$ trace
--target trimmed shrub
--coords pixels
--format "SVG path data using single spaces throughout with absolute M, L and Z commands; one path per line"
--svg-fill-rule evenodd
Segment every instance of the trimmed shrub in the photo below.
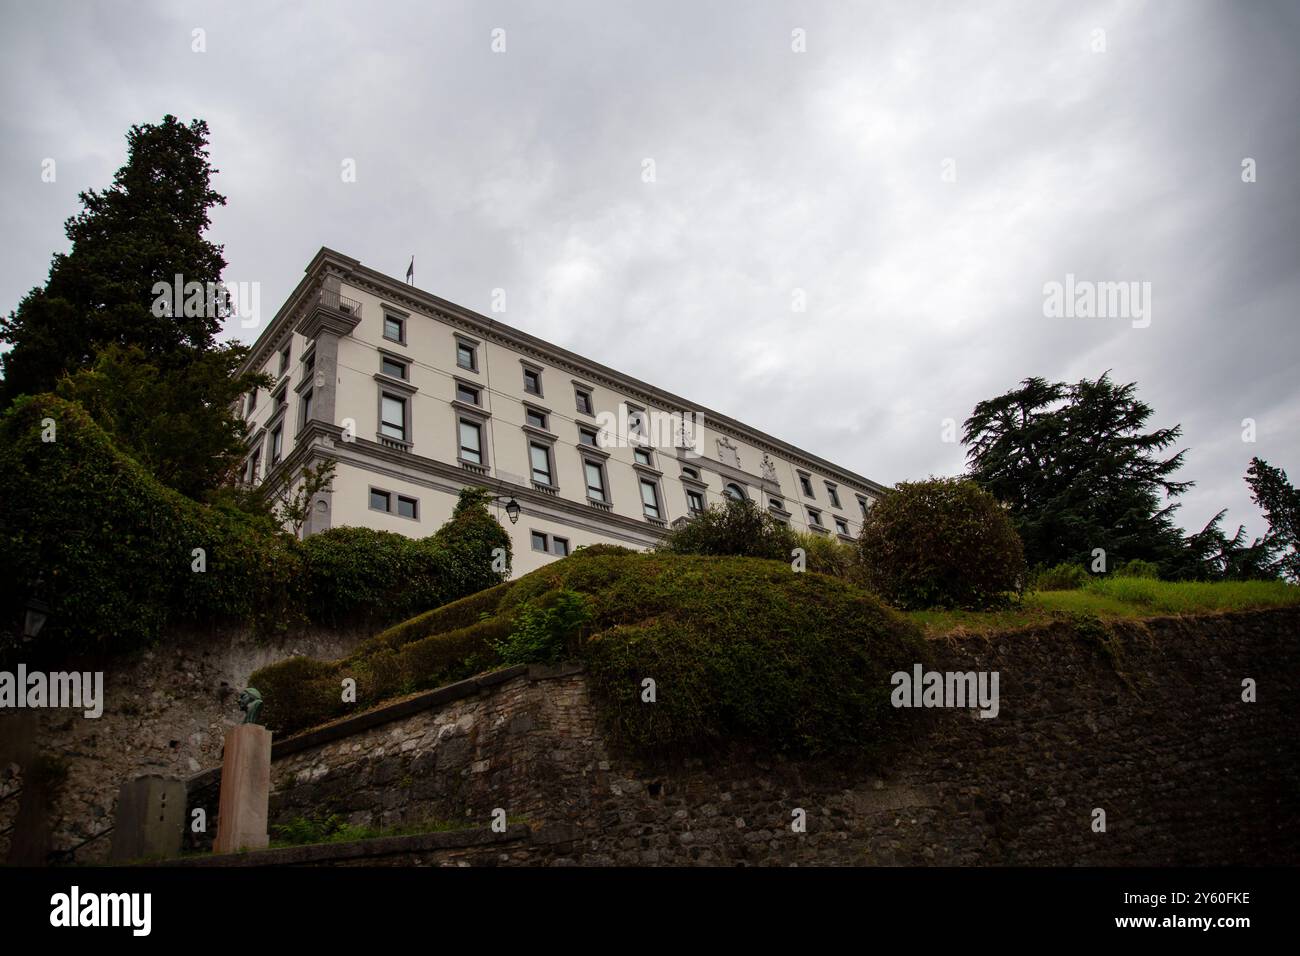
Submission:
M 739 739 L 759 741 L 773 749 L 814 754 L 838 749 L 873 750 L 891 738 L 890 675 L 929 658 L 918 629 L 858 586 L 818 574 L 794 574 L 785 562 L 654 553 L 573 555 L 506 585 L 492 612 L 473 625 L 462 624 L 469 607 L 482 607 L 481 595 L 421 617 L 419 627 L 402 625 L 388 633 L 408 634 L 443 624 L 449 629 L 403 643 L 398 654 L 403 690 L 437 686 L 510 661 L 577 659 L 586 663 L 594 699 L 615 739 L 641 753 L 683 751 Z M 338 680 L 373 667 L 368 658 L 392 652 L 376 640 L 346 660 L 327 664 L 333 681 L 313 686 L 320 699 L 299 714 L 296 703 L 277 708 L 265 692 L 267 725 L 287 734 L 320 723 L 320 714 L 340 715 Z M 260 688 L 283 681 L 279 663 L 254 674 L 249 682 Z M 657 701 L 652 708 L 641 702 L 643 678 L 655 680 Z M 382 701 L 365 695 L 350 710 L 372 707 Z
M 657 547 L 659 551 L 676 554 L 758 557 L 787 562 L 791 561 L 791 552 L 797 545 L 794 533 L 786 526 L 779 523 L 749 500 L 741 501 L 729 498 L 725 503 L 716 504 L 684 524 L 669 531 Z
M 1084 587 L 1089 583 L 1090 575 L 1084 567 L 1076 563 L 1062 563 L 1050 568 L 1039 568 L 1031 579 L 1031 589 L 1037 591 L 1074 590 Z
M 1005 511 L 989 493 L 967 479 L 934 479 L 899 484 L 872 507 L 864 521 L 859 543 L 866 583 L 893 604 L 907 610 L 934 607 L 988 608 L 1005 602 L 1007 593 L 1023 589 L 1026 573 L 1022 543 Z
M 281 628 L 301 620 L 295 585 L 302 569 L 296 541 L 267 522 L 227 508 L 207 508 L 158 483 L 133 459 L 121 453 L 79 406 L 50 395 L 19 398 L 0 418 L 0 599 L 7 615 L 34 594 L 50 606 L 50 617 L 34 651 L 52 656 L 87 650 L 120 652 L 155 641 L 172 618 L 204 622 L 242 621 Z M 5 637 L 14 633 L 17 624 L 5 628 Z
M 361 528 L 339 528 L 300 542 L 264 516 L 249 515 L 228 504 L 203 506 L 160 484 L 130 456 L 123 454 L 79 406 L 49 394 L 17 399 L 0 420 L 0 615 L 19 615 L 30 596 L 48 603 L 51 614 L 35 648 L 23 647 L 24 655 L 57 658 L 78 650 L 119 653 L 156 642 L 170 623 L 249 625 L 263 631 L 296 627 L 309 620 L 334 626 L 386 623 L 503 581 L 506 575 L 493 570 L 494 550 L 503 549 L 508 568 L 510 538 L 487 511 L 482 489 L 464 490 L 451 520 L 423 541 Z M 12 641 L 20 622 L 10 618 L 0 639 L 0 657 L 14 652 L 2 642 Z

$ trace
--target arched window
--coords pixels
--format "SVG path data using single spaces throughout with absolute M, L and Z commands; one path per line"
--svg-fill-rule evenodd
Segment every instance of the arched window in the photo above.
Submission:
M 728 483 L 724 489 L 724 493 L 728 496 L 738 501 L 746 501 L 747 497 L 743 489 L 738 485 L 734 483 Z

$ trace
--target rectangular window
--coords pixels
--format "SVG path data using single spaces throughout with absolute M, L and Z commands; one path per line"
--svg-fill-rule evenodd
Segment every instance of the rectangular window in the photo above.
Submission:
M 530 408 L 526 410 L 526 420 L 528 425 L 543 430 L 547 429 L 547 416 L 541 412 Z
M 590 461 L 584 461 L 584 472 L 586 481 L 588 497 L 601 502 L 607 502 L 603 470 L 600 464 Z
M 479 424 L 462 418 L 459 422 L 459 453 L 461 459 L 476 464 L 482 464 L 481 436 L 481 428 Z
M 408 367 L 406 363 L 391 358 L 385 355 L 381 357 L 381 373 L 393 377 L 406 380 L 408 375 Z
M 249 477 L 250 483 L 256 483 L 260 476 L 261 452 L 259 448 L 254 453 L 250 462 Z
M 413 519 L 418 519 L 418 500 L 398 494 L 397 499 L 397 512 L 400 516 Z
M 530 443 L 529 449 L 532 474 L 532 480 L 548 486 L 552 484 L 551 478 L 550 457 L 548 446 L 535 443 Z
M 579 428 L 579 441 L 581 445 L 585 445 L 591 447 L 597 447 L 598 443 L 598 439 L 597 432 L 593 430 L 584 428 Z
M 549 552 L 548 541 L 548 536 L 542 532 L 531 531 L 531 544 L 533 550 L 543 552 Z
M 255 389 L 248 394 L 245 416 L 250 417 L 255 409 L 257 400 L 257 390 Z
M 829 500 L 833 507 L 840 509 L 841 505 L 836 486 L 828 483 L 826 484 Z
M 592 394 L 587 390 L 580 388 L 575 388 L 575 392 L 576 410 L 582 414 L 590 415 L 594 414 L 594 408 Z
M 381 434 L 387 437 L 406 441 L 406 399 L 382 392 L 381 405 Z
M 286 385 L 273 394 L 273 399 L 276 409 L 278 409 L 286 405 L 288 401 L 287 396 L 288 386 Z
M 315 363 L 315 352 L 314 349 L 305 357 L 304 362 L 306 374 L 314 371 Z
M 282 376 L 286 373 L 290 362 L 290 354 L 291 346 L 287 345 L 280 353 L 279 369 L 278 374 Z
M 693 514 L 698 514 L 704 511 L 705 507 L 703 495 L 699 491 L 688 489 L 686 494 L 689 511 Z
M 562 557 L 569 555 L 569 540 L 558 537 L 553 537 L 552 542 L 552 553 Z
M 661 517 L 656 485 L 654 481 L 647 479 L 642 479 L 640 483 L 644 512 L 646 516 L 657 519 Z
M 850 533 L 846 522 L 843 518 L 836 517 L 835 519 L 836 529 L 839 534 L 846 536 Z
M 811 525 L 819 528 L 824 527 L 821 518 L 821 514 L 819 511 L 812 509 L 808 509 L 809 520 Z
M 809 498 L 815 498 L 815 494 L 809 476 L 801 473 L 799 477 L 802 491 L 805 496 Z
M 525 368 L 523 372 L 524 380 L 524 389 L 527 393 L 540 396 L 542 395 L 540 373 L 533 369 Z
M 629 437 L 644 438 L 644 412 L 641 410 L 629 408 L 629 412 L 627 417 Z
M 784 511 L 785 509 L 783 500 L 775 497 L 769 497 L 769 508 L 779 511 Z
M 386 314 L 384 315 L 383 337 L 388 340 L 401 344 L 405 344 L 405 319 Z
M 458 382 L 456 386 L 456 397 L 459 401 L 476 406 L 480 404 L 480 390 Z
M 464 342 L 457 342 L 457 365 L 461 368 L 472 371 L 477 371 L 476 348 Z
M 279 426 L 273 431 L 271 440 L 272 444 L 271 464 L 276 464 L 280 461 L 283 449 L 283 426 Z
M 636 463 L 646 466 L 652 466 L 652 459 L 651 452 L 645 449 L 638 448 L 634 450 L 634 459 Z
M 370 509 L 377 510 L 387 513 L 391 510 L 391 498 L 390 493 L 371 488 L 369 493 L 370 497 Z
M 866 499 L 860 496 L 857 499 L 859 504 L 862 516 L 867 518 L 868 505 Z
M 301 424 L 304 426 L 311 420 L 313 399 L 313 389 L 308 389 L 303 392 L 301 402 Z

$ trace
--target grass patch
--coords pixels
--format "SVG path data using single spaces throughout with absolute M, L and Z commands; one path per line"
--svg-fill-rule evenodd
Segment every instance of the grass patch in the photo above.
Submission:
M 975 612 L 955 610 L 931 610 L 908 612 L 907 616 L 929 636 L 969 633 L 983 634 L 1043 625 L 1084 615 L 1107 620 L 1251 610 L 1300 604 L 1300 587 L 1279 581 L 1173 582 L 1142 578 L 1113 577 L 1093 580 L 1083 587 L 1071 590 L 1029 592 L 1019 605 L 991 612 Z

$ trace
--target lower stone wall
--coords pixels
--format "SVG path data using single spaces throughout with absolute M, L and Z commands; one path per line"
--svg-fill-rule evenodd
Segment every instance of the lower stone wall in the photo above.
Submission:
M 50 843 L 62 862 L 97 863 L 108 859 L 118 789 L 124 780 L 151 773 L 181 779 L 220 761 L 225 732 L 241 719 L 235 699 L 252 672 L 275 661 L 298 655 L 335 659 L 348 653 L 366 635 L 317 631 L 263 640 L 243 630 L 173 632 L 162 646 L 100 663 L 93 660 L 70 662 L 59 670 L 103 671 L 103 715 L 92 719 L 75 710 L 8 711 L 0 719 L 0 864 L 8 858 L 12 833 L 3 832 L 12 824 L 22 797 L 17 793 L 22 784 L 21 769 L 32 753 L 53 758 L 66 774 L 54 789 L 50 806 L 37 814 L 50 825 Z
M 388 827 L 436 819 L 486 826 L 497 809 L 532 828 L 528 851 L 513 860 L 508 852 L 475 862 L 578 864 L 805 864 L 1082 865 L 1263 864 L 1300 863 L 1300 746 L 1295 728 L 1300 687 L 1300 608 L 1117 625 L 1105 632 L 1079 634 L 1065 625 L 995 637 L 965 637 L 936 641 L 934 670 L 999 672 L 1000 708 L 997 718 L 980 719 L 972 709 L 901 710 L 893 716 L 911 724 L 912 739 L 874 766 L 836 760 L 792 761 L 750 746 L 680 762 L 646 762 L 613 751 L 604 739 L 582 673 L 524 673 L 445 704 L 362 729 L 291 752 L 272 763 L 272 822 L 337 813 L 352 823 Z M 1242 680 L 1257 681 L 1258 702 L 1242 702 Z M 799 810 L 807 821 L 804 833 L 791 828 Z M 1095 811 L 1105 812 L 1105 832 L 1094 829 Z M 396 855 L 389 862 L 438 862 Z

